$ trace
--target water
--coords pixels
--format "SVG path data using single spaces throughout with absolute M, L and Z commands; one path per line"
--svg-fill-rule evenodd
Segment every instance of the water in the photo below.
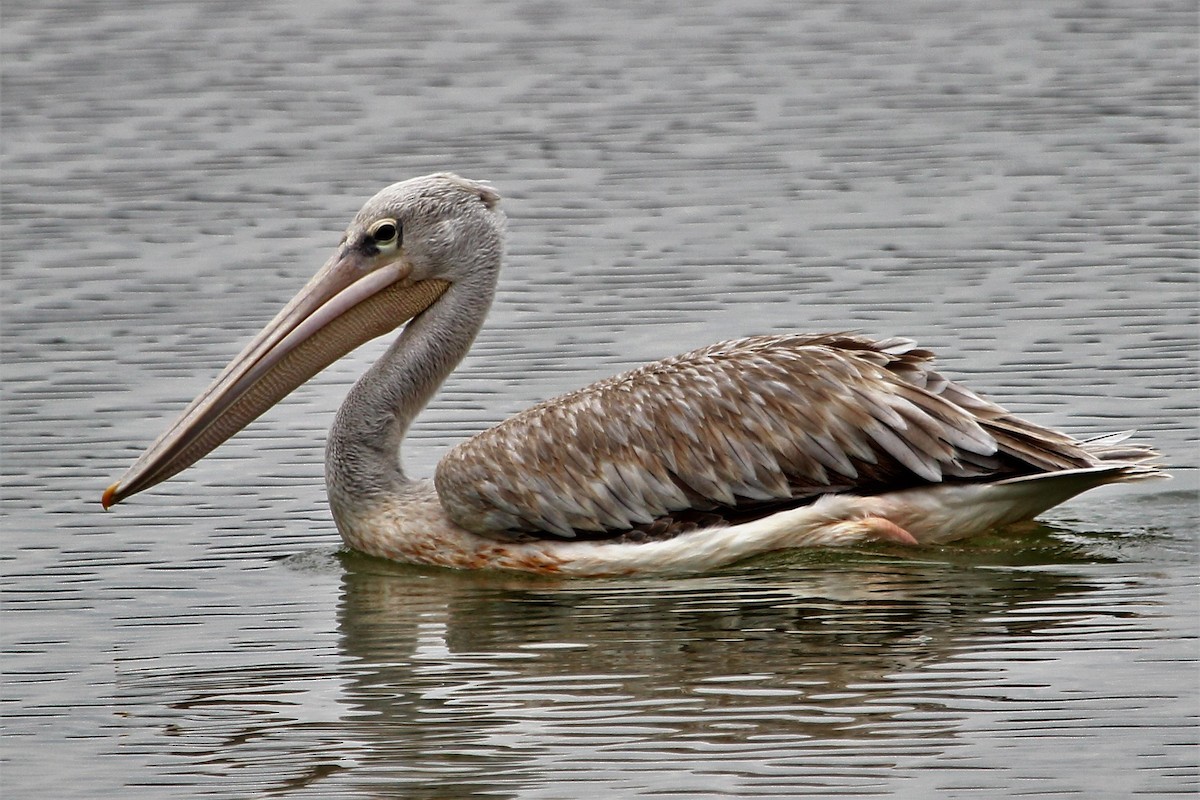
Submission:
M 1200 787 L 1197 648 L 1197 24 L 1191 5 L 762 2 L 595 6 L 548 2 L 442 2 L 436 8 L 357 3 L 8 3 L 3 28 L 3 272 L 4 736 L 0 782 L 5 798 L 342 797 L 1115 797 L 1194 794 Z M 784 553 L 697 578 L 565 582 L 409 568 L 342 553 L 320 489 L 323 434 L 346 386 L 381 349 L 378 343 L 343 361 L 186 474 L 106 514 L 97 505 L 103 488 L 322 261 L 361 202 L 386 182 L 445 168 L 497 183 L 511 219 L 510 256 L 493 316 L 471 355 L 419 423 L 404 454 L 413 473 L 428 473 L 445 447 L 535 401 L 648 359 L 740 334 L 801 329 L 912 335 L 940 352 L 943 369 L 1036 419 L 1084 435 L 1135 427 L 1165 453 L 1174 482 L 1097 493 L 1055 511 L 1035 530 L 919 552 Z

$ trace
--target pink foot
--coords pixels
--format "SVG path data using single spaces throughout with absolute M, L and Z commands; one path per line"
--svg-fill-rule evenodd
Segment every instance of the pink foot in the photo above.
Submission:
M 906 530 L 888 519 L 872 516 L 855 521 L 870 535 L 879 540 L 914 546 L 919 545 L 919 541 Z

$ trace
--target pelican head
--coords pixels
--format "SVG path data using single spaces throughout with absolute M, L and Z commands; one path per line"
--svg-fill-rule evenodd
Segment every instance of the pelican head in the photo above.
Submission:
M 502 248 L 504 217 L 497 207 L 499 196 L 490 186 L 444 172 L 393 184 L 370 199 L 356 215 L 327 263 L 139 458 L 120 479 L 105 490 L 101 501 L 105 508 L 161 482 L 190 466 L 328 365 L 365 342 L 392 331 L 432 306 L 451 285 L 481 283 L 494 286 Z

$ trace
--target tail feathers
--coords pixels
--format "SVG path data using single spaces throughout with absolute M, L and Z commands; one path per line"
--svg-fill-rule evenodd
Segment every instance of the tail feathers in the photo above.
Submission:
M 1026 486 L 1033 492 L 1050 500 L 1046 508 L 1056 505 L 1084 491 L 1103 485 L 1170 477 L 1155 466 L 1130 463 L 1120 463 L 1021 476 L 994 482 L 993 486 Z
M 973 535 L 983 530 L 993 530 L 1036 517 L 1045 511 L 1089 490 L 1103 485 L 1143 480 L 1169 476 L 1154 467 L 1135 464 L 1112 464 L 1034 474 L 1007 479 L 982 486 L 984 493 L 969 499 L 962 511 L 964 516 L 928 535 L 917 535 L 922 542 L 941 542 Z
M 1113 465 L 1142 465 L 1143 470 L 1147 469 L 1154 473 L 1162 474 L 1155 466 L 1143 463 L 1160 457 L 1159 453 L 1148 446 L 1136 444 L 1125 444 L 1126 440 L 1133 435 L 1135 431 L 1123 431 L 1080 441 L 1080 446 L 1098 461 Z M 1141 477 L 1152 477 L 1152 475 L 1144 475 Z M 1138 479 L 1131 476 L 1128 480 Z

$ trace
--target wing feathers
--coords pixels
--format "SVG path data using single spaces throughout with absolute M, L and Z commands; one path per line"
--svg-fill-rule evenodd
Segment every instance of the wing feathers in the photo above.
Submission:
M 763 336 L 727 342 L 654 363 L 538 405 L 456 446 L 438 465 L 435 481 L 443 504 L 457 523 L 477 533 L 502 535 L 506 532 L 572 537 L 577 532 L 624 531 L 682 513 L 734 510 L 799 502 L 830 490 L 868 492 L 947 479 L 978 480 L 1093 465 L 1100 459 L 1071 438 L 1024 421 L 932 370 L 932 354 L 906 339 L 871 340 L 844 334 Z M 1102 439 L 1091 446 L 1095 453 L 1127 452 L 1132 448 Z

